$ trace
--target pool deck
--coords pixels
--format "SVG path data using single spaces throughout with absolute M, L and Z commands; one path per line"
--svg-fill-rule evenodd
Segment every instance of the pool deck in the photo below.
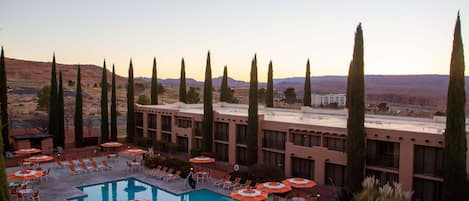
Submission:
M 47 163 L 41 164 L 41 168 L 45 170 L 51 167 L 51 171 L 47 180 L 43 180 L 38 183 L 33 184 L 33 188 L 39 190 L 41 200 L 52 201 L 63 201 L 72 198 L 87 195 L 76 187 L 87 185 L 122 179 L 131 177 L 135 178 L 164 190 L 177 194 L 195 191 L 187 185 L 183 178 L 170 182 L 159 180 L 143 174 L 143 170 L 131 172 L 128 171 L 126 166 L 125 161 L 131 159 L 120 157 L 118 160 L 109 164 L 114 168 L 109 171 L 92 172 L 87 174 L 72 176 L 68 168 L 58 169 L 54 163 Z M 229 196 L 230 191 L 219 188 L 214 186 L 209 183 L 205 183 L 199 182 L 195 190 L 206 189 L 228 196 Z M 20 167 L 13 167 L 6 170 L 7 174 L 17 171 Z M 99 163 L 105 158 L 96 156 L 95 160 Z

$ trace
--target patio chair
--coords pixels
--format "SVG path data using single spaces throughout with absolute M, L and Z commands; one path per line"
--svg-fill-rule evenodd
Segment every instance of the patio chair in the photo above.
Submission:
M 175 179 L 180 178 L 181 171 L 179 170 L 174 174 L 169 174 L 164 177 L 164 180 L 168 182 L 175 180 Z
M 240 183 L 241 178 L 237 177 L 236 176 L 235 180 L 230 183 L 225 183 L 223 186 L 223 188 L 228 190 L 231 189 L 232 189 L 238 186 Z
M 223 185 L 231 179 L 231 175 L 227 175 L 222 179 L 220 179 L 214 182 L 213 184 L 218 187 Z
M 112 170 L 112 165 L 111 167 L 105 159 L 104 161 L 103 159 L 102 164 L 104 167 L 104 169 L 108 170 Z
M 252 180 L 246 180 L 244 184 L 242 184 L 235 188 L 235 190 L 245 189 L 249 188 L 252 182 Z
M 134 171 L 133 170 L 133 168 L 131 164 L 127 161 L 126 160 L 126 164 L 128 169 L 126 169 L 130 172 Z
M 55 162 L 56 168 L 60 169 L 64 168 L 64 166 L 62 162 L 58 159 L 56 159 Z
M 95 171 L 99 171 L 103 169 L 105 167 L 99 167 L 97 163 L 95 163 L 97 162 L 93 160 L 92 162 L 91 160 L 91 164 L 93 168 Z
M 16 200 L 19 201 L 24 201 L 24 197 L 25 199 L 24 195 L 18 192 L 16 194 Z
M 47 168 L 49 169 L 45 172 L 44 171 L 44 175 L 40 178 L 43 179 L 47 180 L 48 178 L 48 176 L 50 172 L 51 168 Z
M 33 201 L 40 201 L 39 192 L 40 191 L 35 191 L 32 196 L 31 199 Z
M 89 173 L 90 171 L 84 162 L 80 162 L 79 164 L 81 168 L 82 171 L 86 173 Z
M 163 172 L 163 173 L 157 176 L 157 179 L 162 179 L 169 174 L 173 174 L 171 173 L 175 170 L 173 168 L 169 168 L 167 172 Z
M 163 174 L 167 171 L 165 170 L 168 170 L 168 167 L 163 167 L 159 170 L 157 170 L 153 176 L 156 178 L 162 174 Z
M 80 173 L 80 172 L 76 170 L 75 166 L 71 165 L 70 164 L 69 169 L 70 171 L 73 176 L 75 175 L 79 175 Z

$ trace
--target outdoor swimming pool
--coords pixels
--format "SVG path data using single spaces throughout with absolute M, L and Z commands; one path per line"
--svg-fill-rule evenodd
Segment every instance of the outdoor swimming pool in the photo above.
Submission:
M 152 201 L 233 201 L 232 199 L 217 193 L 204 189 L 178 195 L 168 192 L 157 187 L 146 183 L 134 178 L 125 179 L 78 187 L 82 191 L 88 196 L 69 199 L 69 201 L 125 201 L 137 199 L 146 199 Z

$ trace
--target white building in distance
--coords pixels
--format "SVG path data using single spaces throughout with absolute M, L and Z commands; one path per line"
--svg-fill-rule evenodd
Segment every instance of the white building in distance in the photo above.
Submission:
M 331 104 L 337 103 L 337 106 L 340 107 L 345 107 L 346 101 L 346 95 L 344 94 L 312 94 L 312 96 L 311 103 L 313 107 L 325 106 L 325 107 Z

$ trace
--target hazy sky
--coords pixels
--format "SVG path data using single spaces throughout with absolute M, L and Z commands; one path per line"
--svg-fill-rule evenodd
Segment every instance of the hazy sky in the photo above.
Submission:
M 203 80 L 207 50 L 211 50 L 213 77 L 221 76 L 224 65 L 228 65 L 229 76 L 248 81 L 251 58 L 258 53 L 259 81 L 265 81 L 268 61 L 273 60 L 275 77 L 304 76 L 306 60 L 310 57 L 313 76 L 324 75 L 346 75 L 351 58 L 355 28 L 359 21 L 363 23 L 365 48 L 365 70 L 367 74 L 448 74 L 454 25 L 457 9 L 461 9 L 461 15 L 466 54 L 466 64 L 469 69 L 469 0 L 399 0 L 377 1 L 350 0 L 342 1 L 326 0 L 322 1 L 308 0 L 303 1 L 267 0 L 263 1 L 247 0 L 224 1 L 220 0 L 154 1 L 80 0 L 0 0 L 0 45 L 4 46 L 8 57 L 42 61 L 51 61 L 52 51 L 56 52 L 57 62 L 72 64 L 78 63 L 102 65 L 103 59 L 115 64 L 117 73 L 126 76 L 130 57 L 134 60 L 135 76 L 151 76 L 152 59 L 155 55 L 158 62 L 159 78 L 179 78 L 181 56 L 185 58 L 187 77 Z

